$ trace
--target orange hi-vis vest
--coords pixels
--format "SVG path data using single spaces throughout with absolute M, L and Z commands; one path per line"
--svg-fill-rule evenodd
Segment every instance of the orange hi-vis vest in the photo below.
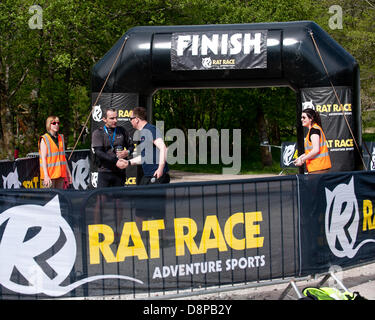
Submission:
M 319 153 L 312 158 L 306 160 L 306 167 L 308 172 L 312 172 L 331 168 L 331 162 L 328 149 L 326 138 L 322 129 L 319 125 L 313 123 L 312 128 L 320 130 Z M 311 129 L 310 129 L 305 139 L 304 148 L 305 146 L 305 153 L 306 155 L 312 151 L 313 146 L 311 141 L 309 141 L 310 133 Z
M 62 177 L 67 177 L 67 162 L 65 154 L 64 139 L 63 134 L 58 134 L 58 147 L 49 134 L 45 134 L 40 137 L 38 145 L 39 152 L 40 168 L 40 175 L 41 179 L 44 179 L 44 171 L 42 165 L 42 160 L 40 148 L 40 142 L 43 138 L 47 148 L 47 153 L 46 160 L 47 170 L 48 174 L 51 179 L 56 179 Z

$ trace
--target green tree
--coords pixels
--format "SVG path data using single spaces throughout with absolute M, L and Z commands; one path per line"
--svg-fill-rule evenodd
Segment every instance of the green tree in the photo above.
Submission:
M 375 128 L 375 46 L 375 1 L 371 0 L 359 0 L 355 1 L 345 0 L 324 0 L 319 7 L 319 15 L 317 15 L 317 22 L 323 28 L 342 46 L 356 59 L 360 66 L 361 94 L 362 124 L 364 131 L 369 128 Z M 339 6 L 342 11 L 342 24 L 341 28 L 337 28 L 336 17 L 338 13 L 332 6 Z M 332 12 L 328 10 L 332 7 Z
M 90 70 L 129 28 L 141 25 L 226 24 L 306 20 L 314 20 L 356 58 L 361 67 L 362 101 L 364 128 L 370 120 L 370 126 L 375 126 L 374 107 L 375 94 L 374 19 L 375 7 L 374 0 L 320 0 L 277 0 L 273 1 L 253 0 L 179 0 L 115 0 L 111 1 L 91 0 L 86 1 L 64 0 L 40 0 L 39 4 L 43 11 L 43 29 L 30 29 L 28 22 L 32 15 L 28 10 L 35 2 L 30 0 L 3 0 L 0 4 L 0 158 L 12 158 L 14 147 L 19 143 L 22 155 L 36 150 L 38 137 L 45 131 L 45 118 L 52 113 L 60 117 L 63 124 L 61 129 L 67 138 L 68 146 L 73 146 L 90 111 Z M 243 156 L 252 159 L 260 154 L 259 144 L 265 136 L 270 143 L 278 145 L 281 141 L 295 135 L 296 118 L 295 111 L 295 93 L 288 88 L 250 89 L 165 90 L 155 93 L 154 118 L 165 120 L 166 128 L 180 127 L 186 130 L 190 128 L 242 128 Z M 328 23 L 333 14 L 328 11 L 331 5 L 341 5 L 343 12 L 343 29 L 331 29 Z M 77 147 L 88 146 L 90 141 L 81 139 Z M 258 126 L 261 118 L 263 126 Z
M 28 9 L 29 7 L 26 1 L 11 1 L 7 0 L 0 3 L 0 102 L 0 118 L 1 122 L 0 141 L 1 148 L 0 153 L 0 157 L 12 159 L 16 141 L 15 136 L 16 129 L 15 120 L 22 107 L 17 107 L 23 102 L 30 102 L 31 91 L 25 92 L 23 87 L 33 68 L 34 58 L 36 44 L 35 39 L 29 31 L 28 22 Z M 22 92 L 23 100 L 17 99 Z M 21 110 L 25 113 L 29 110 Z

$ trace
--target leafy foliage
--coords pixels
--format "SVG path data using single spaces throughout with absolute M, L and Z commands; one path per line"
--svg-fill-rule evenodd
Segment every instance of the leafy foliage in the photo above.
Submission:
M 21 156 L 36 150 L 38 137 L 45 132 L 45 120 L 48 115 L 55 114 L 61 118 L 63 134 L 67 137 L 68 147 L 73 147 L 90 112 L 90 69 L 129 28 L 139 25 L 173 25 L 250 23 L 305 20 L 314 20 L 357 59 L 361 67 L 363 121 L 365 130 L 375 126 L 375 0 L 276 0 L 272 1 L 252 0 L 116 0 L 109 1 L 41 0 L 37 2 L 43 10 L 43 29 L 30 29 L 28 23 L 33 14 L 29 12 L 29 7 L 35 4 L 33 0 L 1 0 L 0 5 L 0 158 L 12 158 L 14 147 L 19 146 Z M 185 131 L 189 128 L 242 129 L 242 158 L 260 162 L 260 143 L 265 137 L 272 145 L 279 145 L 281 141 L 293 139 L 296 134 L 295 93 L 288 88 L 262 88 L 256 89 L 162 90 L 154 95 L 154 120 L 165 120 L 166 130 L 179 127 Z M 343 28 L 331 30 L 328 22 L 332 16 L 328 9 L 333 5 L 340 5 L 343 11 Z M 90 143 L 90 134 L 86 132 L 76 148 L 88 147 Z M 263 127 L 258 126 L 261 120 Z

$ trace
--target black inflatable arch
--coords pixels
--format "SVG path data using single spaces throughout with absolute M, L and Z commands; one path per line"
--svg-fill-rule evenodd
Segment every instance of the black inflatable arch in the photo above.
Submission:
M 355 59 L 313 21 L 296 22 L 244 24 L 134 27 L 126 32 L 93 68 L 91 84 L 92 88 L 92 102 L 94 103 L 113 64 L 114 67 L 97 105 L 102 108 L 108 105 L 123 109 L 130 109 L 138 104 L 147 107 L 150 118 L 152 114 L 152 96 L 158 89 L 199 88 L 234 88 L 275 87 L 288 86 L 297 93 L 297 133 L 299 151 L 303 153 L 303 139 L 304 133 L 299 120 L 303 102 L 313 101 L 314 106 L 324 107 L 338 103 L 333 93 L 332 84 L 346 101 L 339 101 L 347 106 L 348 115 L 356 141 L 361 145 L 361 124 L 359 66 Z M 249 67 L 243 66 L 232 68 L 224 67 L 220 69 L 197 67 L 194 63 L 180 68 L 173 52 L 176 35 L 186 35 L 192 39 L 195 34 L 198 38 L 204 34 L 209 38 L 214 34 L 230 36 L 234 33 L 242 34 L 242 41 L 246 32 L 252 37 L 258 32 L 262 33 L 263 60 Z M 333 155 L 334 171 L 358 170 L 360 166 L 359 154 L 355 147 L 350 149 L 350 144 L 339 146 L 335 140 L 346 141 L 353 137 L 344 129 L 339 129 L 331 140 L 331 147 L 337 151 Z M 328 113 L 321 118 L 337 119 L 339 112 L 334 113 L 332 109 L 323 111 Z M 333 123 L 327 121 L 327 126 L 337 126 L 341 128 L 345 126 L 343 117 Z M 200 58 L 208 57 L 215 58 L 213 50 L 208 50 L 205 57 L 202 51 Z M 314 39 L 328 71 L 328 76 L 314 44 Z M 186 42 L 184 48 L 191 53 L 194 49 L 191 42 Z M 126 113 L 123 113 L 125 126 L 129 125 L 126 121 Z M 120 52 L 117 62 L 113 63 Z M 325 101 L 329 95 L 331 100 Z

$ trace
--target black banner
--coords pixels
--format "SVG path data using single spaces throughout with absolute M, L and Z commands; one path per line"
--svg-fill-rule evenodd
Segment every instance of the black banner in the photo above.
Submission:
M 0 170 L 1 178 L 0 189 L 21 189 L 25 188 L 28 189 L 43 188 L 40 178 L 39 158 L 36 152 L 33 157 L 16 159 L 16 161 L 0 161 Z M 88 190 L 96 187 L 96 182 L 97 174 L 90 174 L 91 170 L 90 166 L 92 154 L 89 150 L 75 150 L 71 156 L 71 151 L 66 151 L 67 160 L 70 156 L 68 163 L 72 175 L 73 181 L 72 185 L 66 185 L 66 188 L 77 190 Z M 126 185 L 136 185 L 137 177 L 138 172 L 136 167 L 130 167 L 126 169 L 127 176 Z
M 344 267 L 356 265 L 373 259 L 375 246 L 375 225 L 373 211 L 375 200 L 375 176 L 373 172 L 366 171 L 362 172 L 353 172 L 338 174 L 312 175 L 299 175 L 301 214 L 301 250 L 302 274 L 310 274 L 327 271 L 333 265 Z
M 31 153 L 32 157 L 18 159 L 15 161 L 0 161 L 0 189 L 21 189 L 25 188 L 28 189 L 43 188 L 40 178 L 39 158 L 37 153 Z M 66 151 L 66 155 L 69 167 L 72 174 L 73 182 L 71 185 L 66 184 L 65 188 L 77 190 L 86 190 L 96 188 L 97 177 L 97 173 L 92 171 L 90 165 L 92 162 L 92 153 L 87 149 L 85 150 L 75 150 L 72 155 L 70 150 Z M 139 170 L 136 166 L 126 168 L 126 174 L 127 178 L 125 186 L 136 185 L 137 179 L 141 178 Z
M 40 170 L 39 157 L 37 153 L 33 153 L 31 157 L 25 158 L 20 158 L 15 161 L 4 161 L 0 162 L 0 171 L 2 182 L 0 188 L 7 189 L 24 189 L 22 188 L 30 189 L 43 188 L 40 178 Z M 90 186 L 90 160 L 91 156 L 89 150 L 76 150 L 71 156 L 71 151 L 66 151 L 66 156 L 68 161 L 68 165 L 72 174 L 73 182 L 69 187 L 69 188 L 77 190 L 87 190 Z
M 109 188 L 91 191 L 44 191 L 0 190 L 0 287 L 1 298 L 38 298 L 49 297 L 124 294 L 138 294 L 192 288 L 199 288 L 292 276 L 298 272 L 298 249 L 296 189 L 295 177 L 282 177 L 269 180 L 263 179 L 209 184 L 183 183 L 166 185 L 120 188 Z
M 118 126 L 124 127 L 127 131 L 132 133 L 135 131 L 129 121 L 129 117 L 132 115 L 131 110 L 138 105 L 138 94 L 133 93 L 102 93 L 97 103 L 93 108 L 92 116 L 91 129 L 92 132 L 100 126 L 103 126 L 104 123 L 102 122 L 103 112 L 105 109 L 110 107 L 116 109 L 118 113 Z M 95 103 L 99 93 L 92 93 L 92 104 Z
M 355 170 L 355 147 L 353 138 L 351 135 L 343 114 L 345 115 L 351 128 L 353 129 L 352 104 L 352 90 L 348 87 L 336 87 L 335 89 L 342 105 L 340 105 L 333 91 L 332 87 L 323 87 L 321 88 L 306 88 L 301 90 L 302 110 L 306 108 L 311 108 L 319 112 L 323 128 L 327 141 L 332 164 L 332 171 L 350 171 Z
M 39 157 L 35 158 L 21 158 L 14 161 L 0 161 L 0 171 L 2 182 L 0 185 L 0 189 L 14 189 L 25 188 L 29 189 L 36 188 L 41 188 L 43 187 L 40 180 Z
M 368 171 L 317 175 L 298 175 L 272 178 L 218 182 L 195 183 L 109 188 L 88 191 L 34 190 L 18 189 L 0 190 L 0 294 L 2 299 L 35 299 L 51 297 L 110 295 L 128 295 L 132 296 L 162 292 L 260 281 L 325 272 L 332 266 L 349 267 L 372 261 L 375 247 L 374 190 L 375 173 Z
M 171 41 L 171 70 L 200 70 L 223 69 L 244 69 L 267 68 L 267 30 L 251 31 L 245 31 L 219 31 L 186 33 L 173 33 Z

